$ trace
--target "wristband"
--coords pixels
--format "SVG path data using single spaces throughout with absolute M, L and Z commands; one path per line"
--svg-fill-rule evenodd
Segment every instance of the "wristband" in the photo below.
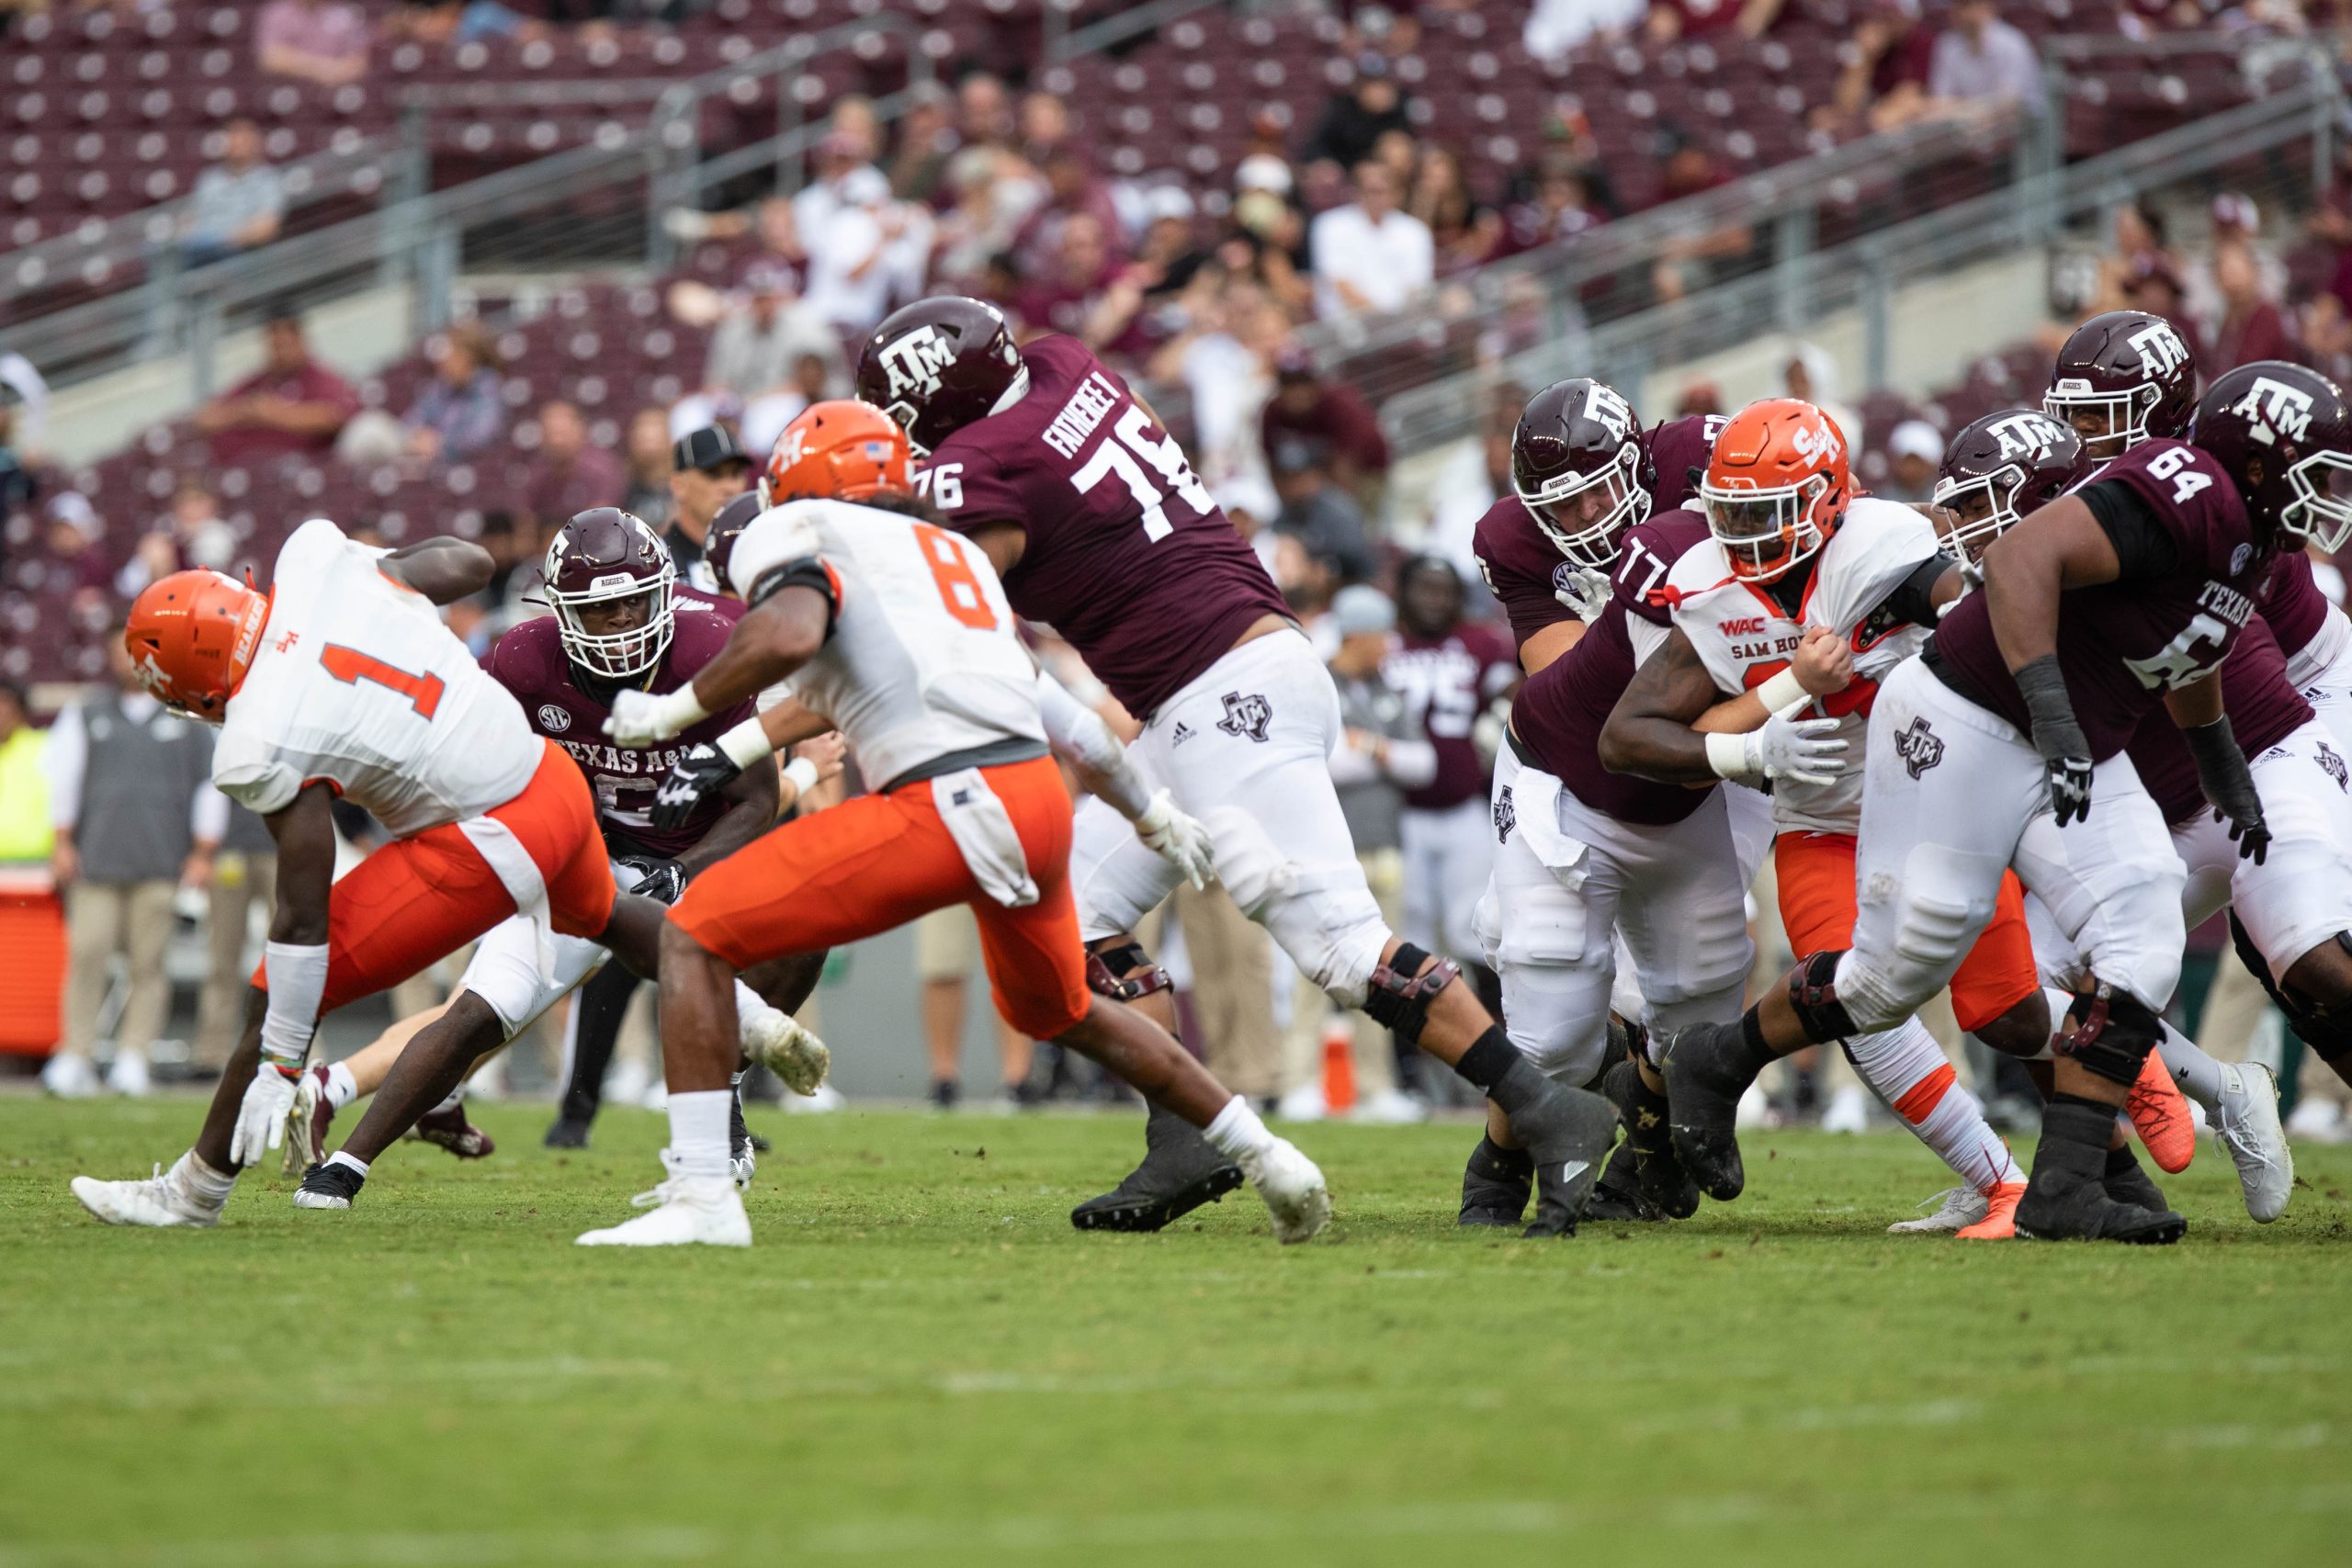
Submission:
M 760 719 L 754 716 L 733 727 L 718 739 L 716 748 L 740 769 L 748 769 L 754 763 L 773 753 L 774 748 Z
M 710 716 L 696 696 L 692 682 L 688 681 L 672 693 L 662 694 L 656 698 L 657 709 L 669 734 L 675 735 Z
M 1792 667 L 1779 671 L 1755 689 L 1769 714 L 1777 714 L 1793 703 L 1812 700 L 1812 696 Z
M 795 758 L 784 766 L 783 777 L 794 784 L 796 792 L 795 800 L 807 796 L 819 782 L 819 771 L 816 765 L 805 758 Z
M 1744 780 L 1752 776 L 1753 770 L 1748 758 L 1748 734 L 1711 733 L 1704 736 L 1706 761 L 1717 776 L 1729 780 Z
M 2046 761 L 2090 757 L 2090 749 L 2074 709 L 2057 657 L 2053 654 L 2043 654 L 2018 668 L 2012 674 L 2030 717 L 2030 739 Z
M 285 1071 L 298 1071 L 308 1054 L 331 966 L 328 944 L 292 944 L 272 941 L 265 944 L 265 974 L 268 982 L 268 1004 L 262 1025 L 260 1045 L 265 1063 Z

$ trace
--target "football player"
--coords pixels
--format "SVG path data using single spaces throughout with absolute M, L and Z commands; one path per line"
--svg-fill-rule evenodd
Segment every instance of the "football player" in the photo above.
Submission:
M 662 931 L 663 1039 L 672 1130 L 670 1172 L 648 1214 L 579 1238 L 584 1246 L 749 1245 L 751 1229 L 725 1166 L 731 975 L 776 953 L 812 952 L 876 933 L 956 901 L 974 909 L 998 1010 L 1015 1028 L 1089 1055 L 1198 1127 L 1258 1186 L 1282 1242 L 1306 1241 L 1328 1221 L 1330 1204 L 1320 1172 L 1145 1017 L 1092 994 L 1068 870 L 1072 813 L 1038 708 L 1039 674 L 1021 644 L 1011 606 L 979 547 L 926 520 L 931 510 L 914 496 L 907 436 L 885 413 L 864 403 L 834 400 L 806 410 L 781 435 L 763 484 L 771 507 L 731 541 L 727 573 L 748 608 L 721 654 L 688 684 L 667 695 L 622 693 L 607 727 L 618 743 L 648 745 L 781 681 L 799 705 L 840 729 L 876 789 L 808 822 L 785 825 L 714 867 L 683 894 Z M 1190 858 L 1189 874 L 1205 880 L 1206 857 Z M 768 733 L 755 719 L 745 740 Z
M 775 769 L 752 770 L 697 804 L 679 826 L 664 829 L 650 818 L 655 789 L 686 746 L 707 741 L 751 715 L 751 707 L 713 716 L 670 746 L 639 750 L 616 747 L 600 731 L 618 689 L 675 690 L 718 653 L 735 620 L 733 605 L 675 591 L 673 559 L 650 525 L 608 506 L 577 513 L 548 544 L 542 591 L 554 613 L 512 627 L 482 659 L 482 667 L 517 699 L 534 729 L 564 749 L 589 779 L 606 849 L 622 885 L 667 904 L 695 874 L 767 830 L 782 807 Z M 584 940 L 562 939 L 552 973 L 540 976 L 527 924 L 510 920 L 483 939 L 448 1005 L 395 1025 L 353 1057 L 307 1072 L 293 1109 L 288 1163 L 325 1163 L 296 1197 L 300 1207 L 347 1208 L 373 1159 L 408 1126 L 407 1110 L 389 1096 L 354 1133 L 338 1160 L 328 1162 L 325 1138 L 336 1109 L 377 1090 L 405 1049 L 416 1048 L 415 1083 L 496 1051 L 603 966 L 606 953 Z M 824 1048 L 787 1016 L 813 989 L 822 954 L 783 961 L 780 971 L 753 976 L 775 1007 L 759 1001 L 744 1009 L 752 1052 L 802 1093 L 821 1080 Z M 491 1153 L 489 1138 L 464 1122 L 460 1087 L 413 1122 L 419 1135 L 467 1158 Z M 739 1125 L 733 1137 L 739 1174 L 749 1171 L 749 1133 Z M 796 800 L 804 777 L 813 783 L 820 764 L 810 761 L 786 781 Z
M 442 537 L 388 552 L 354 544 L 330 521 L 313 518 L 294 531 L 277 558 L 266 595 L 214 571 L 178 571 L 152 583 L 133 604 L 125 639 L 143 682 L 164 704 L 220 728 L 212 776 L 222 792 L 265 818 L 278 849 L 277 912 L 249 999 L 243 1038 L 223 1075 L 195 1146 L 151 1180 L 74 1179 L 73 1192 L 93 1214 L 114 1224 L 207 1227 L 217 1223 L 239 1173 L 280 1143 L 319 1015 L 401 980 L 514 914 L 530 921 L 536 967 L 551 968 L 556 935 L 592 938 L 640 963 L 659 934 L 661 905 L 616 892 L 585 776 L 559 746 L 533 734 L 514 697 L 488 675 L 441 622 L 438 607 L 484 587 L 493 563 L 479 546 Z M 337 883 L 331 803 L 337 795 L 370 811 L 393 838 Z
M 1076 339 L 1050 334 L 1016 348 L 1001 311 L 978 300 L 940 297 L 901 308 L 866 337 L 855 377 L 861 397 L 890 412 L 928 462 L 921 482 L 947 524 L 984 549 L 1018 615 L 1052 625 L 1143 727 L 1133 747 L 1140 771 L 1209 829 L 1225 888 L 1340 1005 L 1359 1008 L 1447 1064 L 1503 1108 L 1536 1161 L 1541 1200 L 1535 1229 L 1555 1235 L 1571 1229 L 1614 1136 L 1615 1115 L 1596 1095 L 1556 1088 L 1519 1057 L 1453 964 L 1390 933 L 1356 859 L 1327 766 L 1340 722 L 1332 680 L 1268 578 L 1147 405 Z M 1172 1032 L 1174 999 L 1132 932 L 1173 890 L 1175 871 L 1099 798 L 1080 811 L 1072 874 L 1085 936 L 1122 994 Z M 1147 1124 L 1148 1156 L 1118 1188 L 1073 1212 L 1079 1227 L 1153 1230 L 1234 1185 L 1236 1169 L 1164 1109 Z
M 2123 747 L 2160 703 L 2182 729 L 2201 787 L 2245 858 L 2264 859 L 2272 831 L 2224 707 L 2218 669 L 2254 612 L 2286 522 L 2339 509 L 2352 418 L 2334 384 L 2298 367 L 2261 363 L 2224 374 L 2198 404 L 2190 441 L 2148 439 L 1998 539 L 1984 555 L 1984 587 L 1951 609 L 1922 655 L 1889 676 L 1872 714 L 1857 878 L 1862 903 L 1850 950 L 1811 954 L 1734 1028 L 1702 1027 L 1679 1038 L 1666 1064 L 1677 1148 L 1705 1187 L 1736 1193 L 1742 1179 L 1732 1111 L 1762 1063 L 1800 1044 L 1898 1020 L 1945 982 L 1992 914 L 2007 865 L 2041 897 L 2084 963 L 2018 1231 L 2033 1236 L 2171 1243 L 2187 1230 L 2179 1214 L 2118 1201 L 2105 1190 L 2114 1113 L 2161 1035 L 2158 1015 L 2177 982 L 2184 937 L 2181 862 Z M 2301 960 L 2286 981 L 2308 997 L 2333 990 L 2352 953 L 2333 941 Z
M 1812 709 L 1824 735 L 1861 752 L 1868 716 L 1888 671 L 1915 653 L 1960 580 L 1928 518 L 1909 507 L 1858 495 L 1849 470 L 1843 433 L 1812 404 L 1780 398 L 1748 405 L 1718 435 L 1701 495 L 1712 537 L 1665 573 L 1658 598 L 1672 606 L 1673 632 L 1624 691 L 1600 734 L 1600 758 L 1610 767 L 1667 783 L 1703 782 L 1745 761 L 1749 745 L 1770 749 L 1779 714 Z M 1926 1028 L 1908 1015 L 1885 1027 L 1841 1036 L 1859 1075 L 1964 1181 L 1937 1215 L 1900 1224 L 1906 1231 L 1952 1231 L 1970 1239 L 2007 1237 L 2025 1179 Z M 1781 916 L 1793 950 L 1804 953 L 1848 944 L 1856 917 L 1855 839 L 1860 818 L 1861 773 L 1852 766 L 1826 778 L 1786 776 L 1774 788 L 1774 857 Z M 1952 982 L 1952 1005 L 1961 1026 L 1998 1047 L 2030 1055 L 2047 1043 L 2051 1028 L 2016 884 L 2004 885 L 1998 916 Z M 1692 722 L 1729 696 L 1752 691 L 1772 718 L 1749 735 L 1705 735 Z

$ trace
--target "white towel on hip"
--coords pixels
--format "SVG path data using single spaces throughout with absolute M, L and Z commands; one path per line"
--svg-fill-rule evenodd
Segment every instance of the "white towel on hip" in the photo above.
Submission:
M 969 768 L 937 776 L 931 783 L 936 807 L 969 870 L 990 898 L 1003 907 L 1019 908 L 1036 903 L 1041 894 L 1026 864 L 1026 854 L 1003 805 L 978 769 Z
M 552 919 L 545 882 L 539 867 L 511 829 L 492 817 L 481 816 L 459 821 L 458 829 L 492 868 L 514 902 L 517 913 L 531 921 L 535 938 L 539 975 L 543 983 L 550 979 L 555 972 L 556 953 Z

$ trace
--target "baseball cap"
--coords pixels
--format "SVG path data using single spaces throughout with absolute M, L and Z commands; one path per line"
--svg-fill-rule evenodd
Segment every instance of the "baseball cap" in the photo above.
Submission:
M 1386 594 L 1369 585 L 1358 583 L 1340 590 L 1332 599 L 1330 612 L 1334 625 L 1342 636 L 1383 634 L 1395 630 L 1396 617 L 1394 604 Z
M 1897 457 L 1915 457 L 1930 463 L 1940 463 L 1944 454 L 1944 443 L 1940 434 L 1933 425 L 1923 420 L 1910 419 L 1898 423 L 1890 434 L 1887 446 L 1890 455 Z
M 2214 222 L 2233 226 L 2252 232 L 2259 229 L 2259 211 L 2256 203 L 2248 197 L 2241 193 L 2226 192 L 2214 197 L 2210 209 Z
M 673 467 L 679 470 L 707 470 L 730 462 L 750 463 L 732 432 L 724 425 L 710 425 L 690 432 L 673 444 L 672 455 Z

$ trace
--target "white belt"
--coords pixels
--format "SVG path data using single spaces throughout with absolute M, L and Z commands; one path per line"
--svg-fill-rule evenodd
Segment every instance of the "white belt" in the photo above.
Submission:
M 1041 894 L 1027 867 L 1025 852 L 1002 804 L 978 769 L 968 768 L 937 776 L 930 782 L 935 806 L 968 869 L 990 898 L 1002 907 L 1019 908 L 1036 903 Z
M 492 817 L 481 816 L 459 821 L 457 828 L 487 863 L 512 897 L 518 914 L 532 923 L 540 979 L 545 983 L 552 978 L 556 959 L 551 916 L 545 882 L 539 867 L 511 829 Z
M 2322 626 L 2306 645 L 2287 660 L 2289 682 L 2300 689 L 2317 684 L 2352 643 L 2352 619 L 2340 608 L 2330 604 Z

